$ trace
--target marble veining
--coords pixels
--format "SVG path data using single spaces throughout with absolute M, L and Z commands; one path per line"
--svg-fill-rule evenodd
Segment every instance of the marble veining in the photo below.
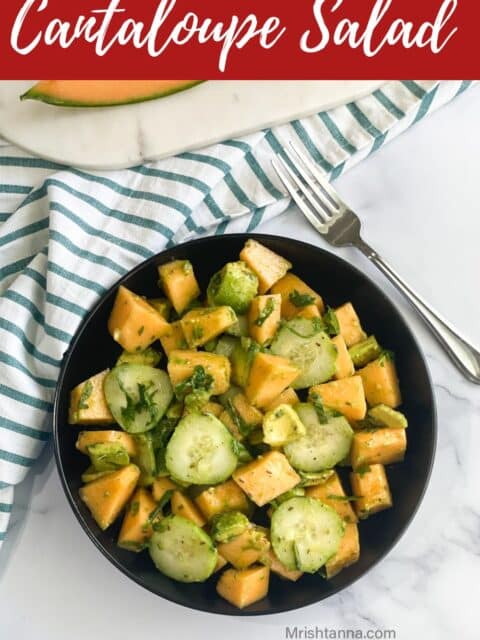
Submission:
M 480 570 L 480 505 L 477 492 L 480 485 L 480 389 L 462 379 L 409 307 L 374 268 L 353 251 L 339 249 L 338 253 L 366 271 L 392 296 L 422 344 L 434 384 L 439 418 L 437 455 L 429 488 L 413 523 L 388 557 L 349 589 L 317 605 L 295 612 L 269 617 L 233 620 L 189 611 L 155 597 L 129 581 L 99 554 L 73 518 L 53 465 L 51 443 L 17 493 L 10 532 L 0 555 L 0 638 L 7 640 L 85 640 L 130 640 L 137 637 L 174 637 L 178 639 L 242 640 L 246 637 L 279 640 L 286 638 L 286 628 L 311 629 L 395 630 L 397 640 L 478 640 L 478 593 Z M 478 293 L 480 218 L 473 203 L 478 201 L 478 153 L 480 149 L 479 123 L 480 89 L 475 89 L 407 133 L 338 181 L 337 186 L 355 207 L 365 223 L 365 238 L 386 256 L 411 285 L 418 288 L 435 307 L 480 344 L 480 303 Z M 266 223 L 261 230 L 325 245 L 293 208 L 278 219 Z M 458 227 L 464 232 L 455 236 Z

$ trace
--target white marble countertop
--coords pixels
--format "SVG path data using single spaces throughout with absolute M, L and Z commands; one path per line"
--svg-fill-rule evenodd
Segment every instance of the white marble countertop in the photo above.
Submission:
M 461 378 L 408 307 L 366 260 L 352 251 L 341 250 L 342 255 L 370 273 L 398 303 L 424 347 L 434 381 L 439 417 L 439 443 L 432 479 L 420 511 L 404 537 L 386 559 L 352 587 L 322 603 L 292 613 L 258 618 L 232 619 L 193 612 L 166 602 L 133 584 L 101 556 L 78 525 L 63 494 L 53 461 L 52 449 L 49 445 L 25 483 L 17 491 L 10 531 L 0 555 L 0 638 L 7 640 L 128 640 L 136 637 L 184 639 L 198 637 L 213 640 L 255 638 L 284 640 L 287 626 L 331 631 L 327 638 L 344 637 L 333 632 L 348 628 L 366 635 L 369 630 L 394 630 L 396 639 L 471 640 L 479 638 L 477 592 L 480 569 L 480 503 L 477 495 L 480 484 L 480 389 Z M 476 343 L 480 344 L 479 248 L 480 230 L 480 121 L 480 85 L 381 150 L 337 182 L 337 186 L 362 217 L 366 239 L 392 262 L 405 279 Z M 280 218 L 263 226 L 262 231 L 292 236 L 314 243 L 321 242 L 296 210 L 292 210 Z

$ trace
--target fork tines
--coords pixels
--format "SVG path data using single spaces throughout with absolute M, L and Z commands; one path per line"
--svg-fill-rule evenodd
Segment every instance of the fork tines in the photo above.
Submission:
M 345 206 L 320 169 L 306 154 L 290 141 L 289 146 L 282 149 L 285 157 L 278 155 L 272 160 L 272 165 L 289 194 L 312 224 L 320 222 L 326 225 L 332 222 L 342 214 Z

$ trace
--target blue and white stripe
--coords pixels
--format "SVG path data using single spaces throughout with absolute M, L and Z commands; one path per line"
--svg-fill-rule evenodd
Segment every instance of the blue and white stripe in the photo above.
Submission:
M 171 245 L 200 234 L 248 231 L 285 210 L 289 203 L 271 167 L 270 158 L 288 139 L 296 140 L 333 179 L 469 87 L 470 82 L 399 81 L 386 84 L 382 89 L 356 102 L 294 122 L 171 158 L 121 171 L 93 172 L 72 169 L 31 156 L 0 140 L 0 546 L 5 536 L 14 498 L 14 486 L 23 480 L 48 439 L 53 396 L 61 358 L 85 313 L 119 277 L 145 259 Z

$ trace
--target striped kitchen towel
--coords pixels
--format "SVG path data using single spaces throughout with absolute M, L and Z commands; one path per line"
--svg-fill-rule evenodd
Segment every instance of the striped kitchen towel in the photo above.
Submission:
M 169 246 L 200 234 L 254 230 L 261 222 L 284 211 L 289 203 L 270 163 L 271 155 L 279 151 L 282 143 L 292 138 L 334 179 L 415 123 L 468 88 L 471 82 L 398 81 L 389 83 L 368 97 L 317 115 L 192 152 L 121 171 L 91 172 L 69 168 L 32 157 L 7 143 L 0 141 L 0 544 L 5 537 L 14 497 L 14 488 L 27 474 L 49 437 L 53 394 L 62 358 L 80 322 L 94 303 L 119 277 L 145 259 Z

